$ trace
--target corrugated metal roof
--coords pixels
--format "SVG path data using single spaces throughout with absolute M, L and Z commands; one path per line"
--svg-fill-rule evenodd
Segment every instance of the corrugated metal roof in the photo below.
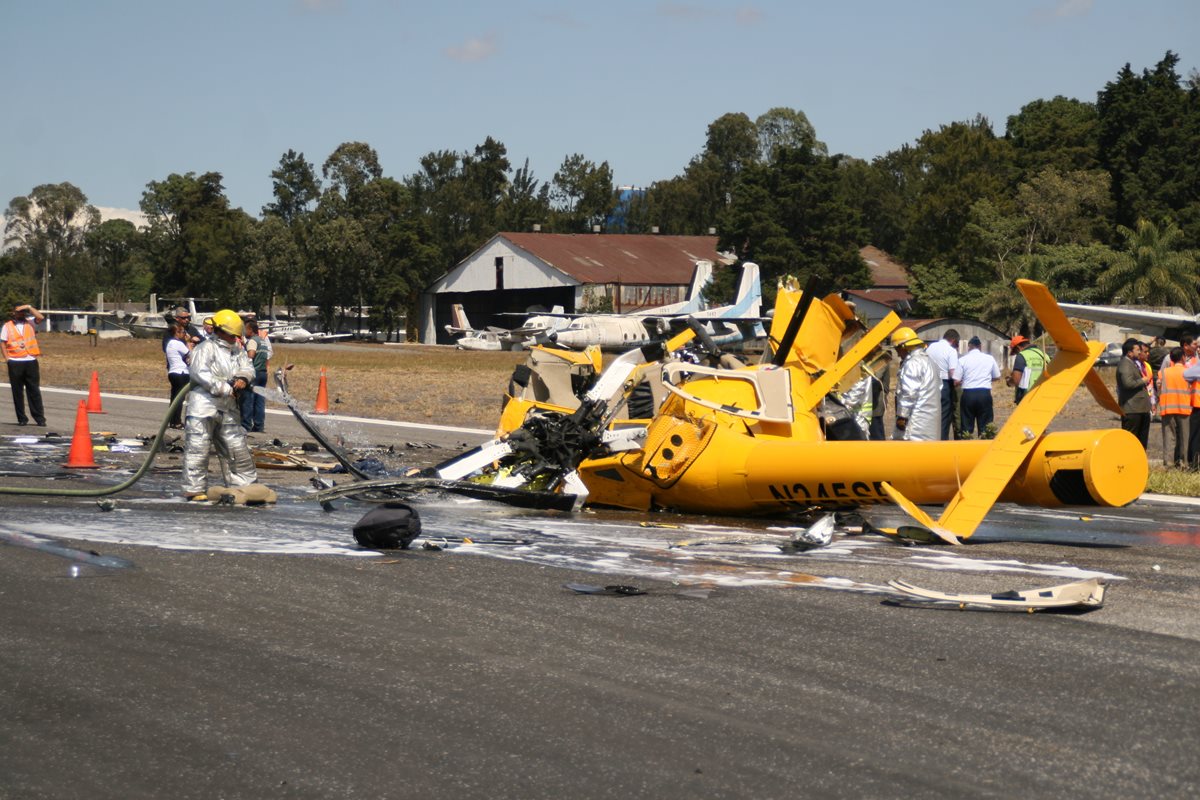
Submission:
M 602 284 L 611 283 L 655 285 L 688 284 L 692 278 L 695 261 L 703 259 L 717 264 L 724 263 L 717 251 L 717 236 L 678 236 L 623 234 L 565 234 L 504 232 L 498 235 L 513 245 L 585 284 Z
M 879 287 L 905 288 L 909 285 L 907 272 L 904 266 L 895 261 L 885 252 L 873 246 L 865 246 L 860 249 L 860 255 L 869 267 L 872 278 L 872 286 Z
M 890 306 L 894 306 L 904 303 L 912 303 L 913 295 L 905 289 L 868 289 L 864 290 L 846 289 L 843 293 L 850 296 L 868 300 Z

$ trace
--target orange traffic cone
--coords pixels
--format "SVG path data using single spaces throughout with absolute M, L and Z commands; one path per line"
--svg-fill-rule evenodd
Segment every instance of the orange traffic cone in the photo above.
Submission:
M 316 403 L 314 410 L 314 414 L 329 414 L 329 408 L 327 392 L 326 373 L 326 367 L 321 367 Z
M 92 413 L 103 414 L 102 404 L 99 387 L 98 376 L 98 372 L 93 371 L 91 379 L 86 407 L 87 413 Z
M 73 438 L 67 461 L 64 466 L 70 468 L 98 468 L 93 456 L 93 449 L 88 422 L 87 409 L 84 401 L 80 399 L 78 408 Z

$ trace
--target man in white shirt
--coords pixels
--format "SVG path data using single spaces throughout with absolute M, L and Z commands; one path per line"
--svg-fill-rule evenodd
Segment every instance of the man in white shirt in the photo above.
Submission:
M 968 342 L 968 351 L 959 361 L 962 393 L 960 402 L 961 412 L 960 435 L 964 437 L 975 434 L 982 439 L 984 428 L 994 420 L 993 399 L 990 386 L 1002 376 L 995 357 L 981 351 L 981 339 L 975 335 Z
M 945 440 L 952 439 L 951 430 L 954 419 L 954 385 L 960 382 L 958 347 L 960 339 L 958 332 L 953 327 L 944 333 L 942 338 L 928 346 L 927 351 L 929 357 L 937 367 L 941 384 L 941 426 L 940 439 Z

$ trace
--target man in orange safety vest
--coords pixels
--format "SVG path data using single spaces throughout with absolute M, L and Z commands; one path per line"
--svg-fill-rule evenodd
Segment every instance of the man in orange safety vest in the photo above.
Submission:
M 0 348 L 6 362 L 18 425 L 28 425 L 24 399 L 28 396 L 29 412 L 37 425 L 42 427 L 46 425 L 40 387 L 39 361 L 40 351 L 36 337 L 36 325 L 44 319 L 43 315 L 35 308 L 28 304 L 15 306 L 12 312 L 12 318 L 0 328 Z

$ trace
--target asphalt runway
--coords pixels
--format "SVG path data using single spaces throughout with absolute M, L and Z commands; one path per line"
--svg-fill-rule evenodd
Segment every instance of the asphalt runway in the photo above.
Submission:
M 1061 796 L 1082 791 L 1120 797 L 1195 797 L 1200 787 L 1195 748 L 1200 732 L 1200 525 L 1193 505 L 1144 498 L 1124 509 L 997 509 L 967 547 L 904 547 L 841 525 L 830 548 L 784 553 L 790 522 L 608 512 L 538 513 L 450 497 L 418 497 L 428 548 L 376 554 L 356 546 L 349 530 L 367 506 L 341 500 L 328 512 L 306 498 L 308 473 L 262 473 L 282 498 L 271 510 L 187 505 L 178 496 L 178 455 L 167 453 L 146 478 L 102 511 L 95 499 L 0 495 L 0 797 L 924 797 Z M 62 470 L 79 394 L 47 392 L 48 430 L 0 423 L 0 485 L 86 487 L 117 484 L 144 457 L 135 437 L 153 432 L 166 404 L 106 396 L 90 430 L 112 432 L 112 450 L 96 452 L 99 471 Z M 886 584 L 893 577 L 952 593 L 1049 586 L 1091 575 L 1109 582 L 1105 607 L 1085 613 L 1031 614 L 898 604 Z M 415 464 L 487 437 L 484 431 L 334 421 L 347 444 Z M 260 445 L 305 439 L 290 416 L 270 415 Z M 635 585 L 648 592 L 639 596 L 582 595 L 563 588 L 570 583 Z

